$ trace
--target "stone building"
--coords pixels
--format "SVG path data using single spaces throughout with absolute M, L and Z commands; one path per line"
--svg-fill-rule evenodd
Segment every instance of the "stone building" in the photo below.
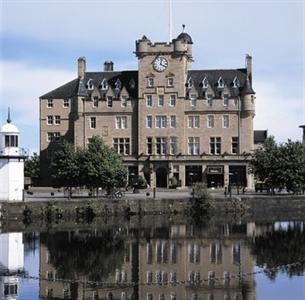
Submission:
M 138 70 L 114 71 L 112 61 L 105 62 L 103 72 L 87 72 L 85 58 L 78 58 L 78 77 L 54 90 L 40 97 L 40 145 L 42 169 L 42 175 L 47 183 L 48 167 L 59 140 L 64 138 L 78 146 L 85 147 L 93 135 L 99 135 L 111 146 L 122 155 L 130 176 L 140 174 L 144 176 L 151 187 L 169 187 L 170 177 L 176 177 L 182 186 L 190 186 L 193 182 L 204 181 L 211 187 L 221 187 L 233 183 L 253 187 L 253 180 L 247 171 L 247 163 L 242 154 L 250 152 L 254 147 L 253 120 L 255 113 L 255 93 L 252 88 L 252 58 L 247 54 L 245 68 L 213 70 L 191 70 L 193 58 L 192 53 L 193 40 L 187 33 L 183 32 L 169 43 L 153 43 L 145 36 L 136 41 L 135 55 L 138 59 Z

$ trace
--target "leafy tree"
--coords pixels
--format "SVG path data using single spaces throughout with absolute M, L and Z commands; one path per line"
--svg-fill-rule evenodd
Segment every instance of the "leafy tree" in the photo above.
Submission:
M 80 159 L 81 155 L 80 150 L 75 148 L 72 144 L 66 141 L 62 141 L 59 146 L 59 150 L 55 152 L 53 161 L 51 165 L 51 175 L 53 179 L 54 185 L 58 187 L 66 187 L 69 191 L 69 197 L 73 196 L 72 195 L 72 188 L 79 186 L 80 182 L 80 163 L 81 163 Z
M 275 142 L 274 137 L 270 137 L 264 142 L 264 148 L 255 150 L 250 159 L 251 170 L 256 178 L 257 179 L 265 182 L 272 192 L 277 188 L 281 190 L 285 188 L 289 191 L 295 193 L 304 188 L 305 180 L 305 147 L 299 142 L 293 142 L 289 140 L 285 143 L 279 145 Z
M 38 153 L 32 153 L 34 154 L 30 157 L 28 157 L 25 159 L 24 168 L 24 175 L 25 177 L 29 177 L 35 182 L 40 176 L 40 159 L 39 155 L 36 154 Z
M 99 187 L 105 188 L 109 192 L 116 186 L 126 186 L 127 170 L 123 165 L 123 161 L 119 154 L 112 149 L 112 148 L 105 144 L 103 140 L 99 136 L 94 136 L 89 143 L 88 148 L 81 153 L 81 166 L 82 181 L 85 185 L 89 187 L 94 188 L 98 191 Z

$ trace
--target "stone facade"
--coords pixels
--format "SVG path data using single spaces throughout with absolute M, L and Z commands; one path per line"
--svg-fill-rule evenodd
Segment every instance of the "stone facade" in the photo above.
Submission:
M 247 163 L 242 155 L 254 149 L 253 136 L 253 120 L 255 113 L 255 93 L 252 88 L 252 57 L 246 55 L 246 68 L 225 70 L 191 70 L 193 41 L 187 33 L 182 33 L 170 43 L 153 43 L 144 36 L 136 42 L 136 55 L 138 59 L 138 71 L 113 71 L 113 62 L 105 62 L 104 72 L 86 72 L 86 62 L 84 58 L 78 59 L 78 78 L 40 97 L 40 121 L 42 174 L 47 183 L 47 169 L 59 139 L 64 138 L 81 147 L 85 147 L 93 135 L 99 135 L 110 145 L 123 155 L 124 161 L 129 168 L 129 176 L 140 174 L 144 176 L 151 187 L 169 187 L 171 177 L 176 177 L 182 188 L 198 181 L 206 181 L 209 187 L 220 187 L 236 184 L 253 188 L 253 180 L 247 171 Z

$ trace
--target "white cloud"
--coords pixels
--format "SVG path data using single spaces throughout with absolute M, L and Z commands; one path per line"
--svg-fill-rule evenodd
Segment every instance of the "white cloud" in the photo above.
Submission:
M 256 99 L 256 115 L 254 119 L 254 129 L 268 129 L 268 134 L 275 136 L 275 139 L 280 142 L 286 142 L 288 138 L 294 140 L 301 140 L 302 133 L 298 126 L 304 123 L 305 105 L 304 100 L 300 97 L 290 97 L 286 90 L 284 94 L 285 87 L 280 87 L 269 79 L 269 82 L 257 80 L 255 81 Z
M 76 78 L 76 72 L 74 73 L 67 70 L 53 69 L 46 69 L 29 65 L 22 62 L 12 61 L 0 61 L 0 68 L 1 72 L 0 83 L 1 87 L 0 92 L 0 99 L 2 99 L 0 105 L 3 110 L 10 106 L 17 117 L 16 122 L 21 125 L 32 125 L 36 124 L 38 128 L 39 116 L 39 97 L 49 91 L 75 78 Z M 1 116 L 3 122 L 4 116 Z

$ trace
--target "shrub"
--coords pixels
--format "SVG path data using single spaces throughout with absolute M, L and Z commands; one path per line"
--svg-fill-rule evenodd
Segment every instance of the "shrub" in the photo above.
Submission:
M 169 180 L 170 188 L 176 188 L 178 186 L 178 182 L 177 178 L 173 176 L 174 177 L 170 177 Z
M 192 187 L 191 211 L 191 215 L 196 218 L 200 217 L 205 214 L 212 208 L 213 208 L 213 199 L 210 194 L 205 184 L 203 183 L 195 183 Z
M 139 189 L 145 189 L 147 186 L 147 182 L 145 178 L 143 176 L 139 175 L 135 177 L 133 181 L 133 186 Z

